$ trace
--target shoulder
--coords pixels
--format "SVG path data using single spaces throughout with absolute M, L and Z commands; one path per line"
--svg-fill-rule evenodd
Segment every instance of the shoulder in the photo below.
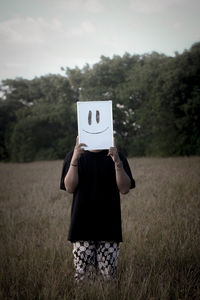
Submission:
M 121 160 L 127 160 L 126 156 L 120 151 L 118 151 L 118 154 Z
M 68 162 L 67 161 L 71 160 L 73 153 L 73 151 L 71 151 L 67 153 L 64 159 L 64 162 Z
M 126 170 L 130 169 L 129 163 L 127 158 L 126 157 L 122 152 L 118 152 L 119 157 L 122 162 L 125 169 Z

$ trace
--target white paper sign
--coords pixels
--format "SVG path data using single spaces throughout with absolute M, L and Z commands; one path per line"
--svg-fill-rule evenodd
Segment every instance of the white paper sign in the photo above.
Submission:
M 89 101 L 87 102 L 77 102 L 78 131 L 79 143 L 84 143 L 88 146 L 83 149 L 90 150 L 96 150 L 109 149 L 113 144 L 113 128 L 112 105 L 112 101 Z

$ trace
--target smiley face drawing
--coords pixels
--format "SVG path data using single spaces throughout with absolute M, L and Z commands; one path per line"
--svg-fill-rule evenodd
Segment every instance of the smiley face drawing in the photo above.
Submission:
M 112 108 L 112 101 L 88 101 L 86 102 L 77 102 L 78 126 L 78 134 L 80 143 L 84 143 L 89 147 L 84 147 L 88 150 L 109 149 L 113 144 L 113 131 Z
M 106 129 L 96 132 L 91 132 L 83 129 L 83 131 L 89 134 L 100 134 L 104 132 L 110 128 L 108 127 L 104 128 Z M 92 112 L 93 111 L 89 110 L 88 115 L 88 124 L 91 125 L 92 125 Z M 96 110 L 96 120 L 97 124 L 100 123 L 100 114 L 99 110 Z

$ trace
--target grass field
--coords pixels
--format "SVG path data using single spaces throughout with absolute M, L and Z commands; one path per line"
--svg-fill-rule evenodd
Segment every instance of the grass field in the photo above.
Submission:
M 85 282 L 83 286 L 75 287 L 73 281 L 73 260 L 71 243 L 67 241 L 72 196 L 63 191 L 59 191 L 59 184 L 62 161 L 41 162 L 18 164 L 0 163 L 0 299 L 49 299 L 113 299 L 118 300 L 133 299 L 137 300 L 142 299 L 200 299 L 200 236 L 199 232 L 200 224 L 200 157 L 184 158 L 134 158 L 129 160 L 136 183 L 136 188 L 127 195 L 121 197 L 124 242 L 120 246 L 120 253 L 117 277 L 117 283 L 96 281 L 92 284 Z

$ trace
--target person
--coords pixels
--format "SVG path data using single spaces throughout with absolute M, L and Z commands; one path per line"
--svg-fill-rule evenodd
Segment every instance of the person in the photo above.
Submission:
M 73 199 L 71 211 L 71 220 L 68 237 L 68 240 L 73 243 L 73 252 L 75 271 L 75 281 L 78 282 L 85 278 L 86 273 L 91 278 L 94 274 L 94 266 L 100 275 L 107 279 L 113 278 L 116 272 L 119 250 L 119 244 L 122 240 L 121 214 L 120 201 L 120 193 L 124 194 L 128 193 L 130 189 L 135 187 L 135 181 L 132 176 L 128 162 L 124 155 L 118 151 L 116 147 L 112 147 L 108 150 L 100 150 L 92 151 L 84 150 L 85 144 L 79 143 L 78 136 L 74 150 L 68 153 L 64 160 L 61 177 L 60 185 L 60 189 L 73 193 Z

